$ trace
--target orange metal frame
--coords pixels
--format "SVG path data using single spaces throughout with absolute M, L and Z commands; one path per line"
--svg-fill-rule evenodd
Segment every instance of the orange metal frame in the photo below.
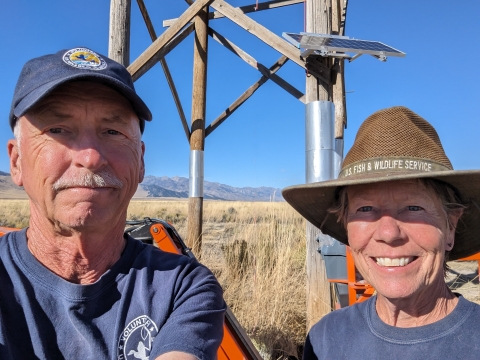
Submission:
M 459 261 L 477 261 L 478 265 L 478 272 L 477 274 L 480 278 L 480 252 L 473 255 L 463 258 L 456 260 Z
M 329 279 L 329 282 L 334 283 L 339 283 L 348 285 L 348 291 L 349 305 L 364 301 L 371 297 L 374 293 L 375 289 L 369 284 L 363 281 L 357 281 L 356 276 L 356 269 L 351 250 L 349 246 L 346 246 L 346 252 L 347 274 L 347 279 Z

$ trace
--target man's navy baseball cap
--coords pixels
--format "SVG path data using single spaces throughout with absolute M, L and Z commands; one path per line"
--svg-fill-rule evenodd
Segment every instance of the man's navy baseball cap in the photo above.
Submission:
M 51 54 L 32 59 L 25 64 L 22 70 L 15 89 L 9 119 L 10 125 L 13 130 L 17 119 L 22 116 L 36 104 L 60 85 L 73 80 L 88 80 L 101 83 L 111 87 L 116 90 L 129 100 L 140 121 L 141 132 L 143 133 L 146 121 L 152 121 L 152 114 L 146 105 L 136 93 L 131 76 L 124 66 L 87 48 L 80 47 L 67 50 L 61 50 L 55 54 Z

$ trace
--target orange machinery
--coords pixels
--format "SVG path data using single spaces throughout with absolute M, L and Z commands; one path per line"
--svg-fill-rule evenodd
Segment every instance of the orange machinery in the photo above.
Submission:
M 155 244 L 163 251 L 180 254 L 195 258 L 191 251 L 185 244 L 173 226 L 162 220 L 148 218 L 138 221 L 127 221 L 127 225 L 131 226 L 124 231 L 136 239 L 146 243 Z M 218 360 L 260 360 L 262 358 L 249 338 L 229 308 L 227 308 L 224 325 L 224 336 L 218 352 Z M 12 228 L 0 227 L 0 237 L 8 232 L 18 230 Z
M 357 302 L 361 302 L 366 300 L 371 297 L 374 293 L 374 288 L 369 284 L 364 281 L 358 281 L 356 274 L 356 269 L 351 250 L 349 246 L 346 246 L 346 255 L 347 275 L 347 279 L 328 279 L 331 284 L 337 283 L 344 284 L 348 286 L 348 305 L 351 305 Z M 338 302 L 334 308 L 340 308 Z

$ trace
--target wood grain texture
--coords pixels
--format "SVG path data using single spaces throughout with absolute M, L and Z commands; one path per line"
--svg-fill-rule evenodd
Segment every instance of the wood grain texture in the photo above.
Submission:
M 246 101 L 269 79 L 267 76 L 263 76 L 251 86 L 239 97 L 206 128 L 205 132 L 205 136 L 207 136 L 215 130 L 219 126 L 230 116 Z M 281 56 L 281 58 L 273 65 L 269 69 L 273 74 L 279 70 L 289 59 L 285 56 Z
M 274 82 L 281 87 L 286 91 L 303 103 L 305 103 L 305 98 L 304 94 L 282 78 L 274 73 L 250 55 L 230 41 L 213 29 L 209 28 L 209 35 L 215 40 L 224 46 L 251 66 L 256 69 L 266 77 Z
M 266 10 L 287 6 L 303 3 L 305 0 L 274 0 L 272 1 L 260 2 L 256 4 L 247 5 L 238 7 L 238 9 L 244 13 L 256 12 Z M 221 13 L 217 11 L 209 12 L 209 18 L 210 20 L 214 19 L 223 18 L 226 17 Z M 166 27 L 170 26 L 178 19 L 169 19 L 163 21 L 163 26 Z
M 201 9 L 208 5 L 214 0 L 197 0 L 179 17 L 177 21 L 156 39 L 132 64 L 127 68 L 135 81 L 152 67 L 154 66 L 157 61 L 165 55 L 161 52 L 162 48 L 174 38 L 184 27 L 189 21 L 193 19 Z
M 319 243 L 315 240 L 322 232 L 307 221 L 306 229 L 307 247 L 306 263 L 307 281 L 306 297 L 307 309 L 307 331 L 319 320 L 325 315 L 331 311 L 330 302 L 331 304 L 330 286 L 326 276 L 326 271 L 324 262 L 321 256 L 318 252 Z M 331 33 L 330 9 L 332 0 L 306 0 L 306 32 L 329 34 Z M 306 97 L 307 103 L 319 100 L 330 101 L 332 95 L 331 86 L 312 75 L 306 78 Z M 323 64 L 328 67 L 330 59 L 326 58 Z
M 190 139 L 190 131 L 185 115 L 175 84 L 167 63 L 164 56 L 159 60 L 163 70 L 173 97 L 186 137 L 189 142 Z M 138 5 L 150 36 L 153 43 L 157 38 L 157 36 L 145 5 L 143 0 L 137 0 Z
M 230 5 L 226 2 L 222 0 L 216 0 L 210 5 L 215 9 L 235 23 L 273 48 L 303 68 L 305 68 L 304 62 L 300 57 L 300 51 L 296 48 L 269 30 L 247 16 L 240 10 Z
M 205 126 L 206 104 L 207 73 L 208 55 L 208 6 L 198 12 L 195 18 L 195 31 L 193 61 L 193 79 L 191 124 L 190 145 L 190 149 L 203 151 L 205 142 Z M 203 197 L 189 197 L 187 240 L 196 256 L 201 258 L 202 238 L 203 206 Z M 203 163 L 196 165 L 203 166 Z
M 131 0 L 111 0 L 110 5 L 109 41 L 108 48 L 108 57 L 128 67 L 130 60 L 130 36 Z

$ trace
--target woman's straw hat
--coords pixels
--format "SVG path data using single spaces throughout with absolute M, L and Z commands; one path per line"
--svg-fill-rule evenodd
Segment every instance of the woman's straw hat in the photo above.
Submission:
M 437 133 L 430 123 L 406 107 L 394 107 L 378 111 L 366 119 L 359 129 L 353 145 L 344 160 L 338 179 L 288 187 L 281 191 L 285 200 L 310 222 L 325 233 L 346 244 L 348 240 L 344 225 L 338 222 L 336 216 L 327 211 L 335 202 L 338 188 L 344 186 L 399 180 L 422 178 L 432 178 L 448 183 L 456 188 L 463 202 L 467 207 L 458 224 L 455 237 L 455 244 L 449 256 L 451 261 L 480 251 L 480 170 L 455 171 L 445 153 Z

